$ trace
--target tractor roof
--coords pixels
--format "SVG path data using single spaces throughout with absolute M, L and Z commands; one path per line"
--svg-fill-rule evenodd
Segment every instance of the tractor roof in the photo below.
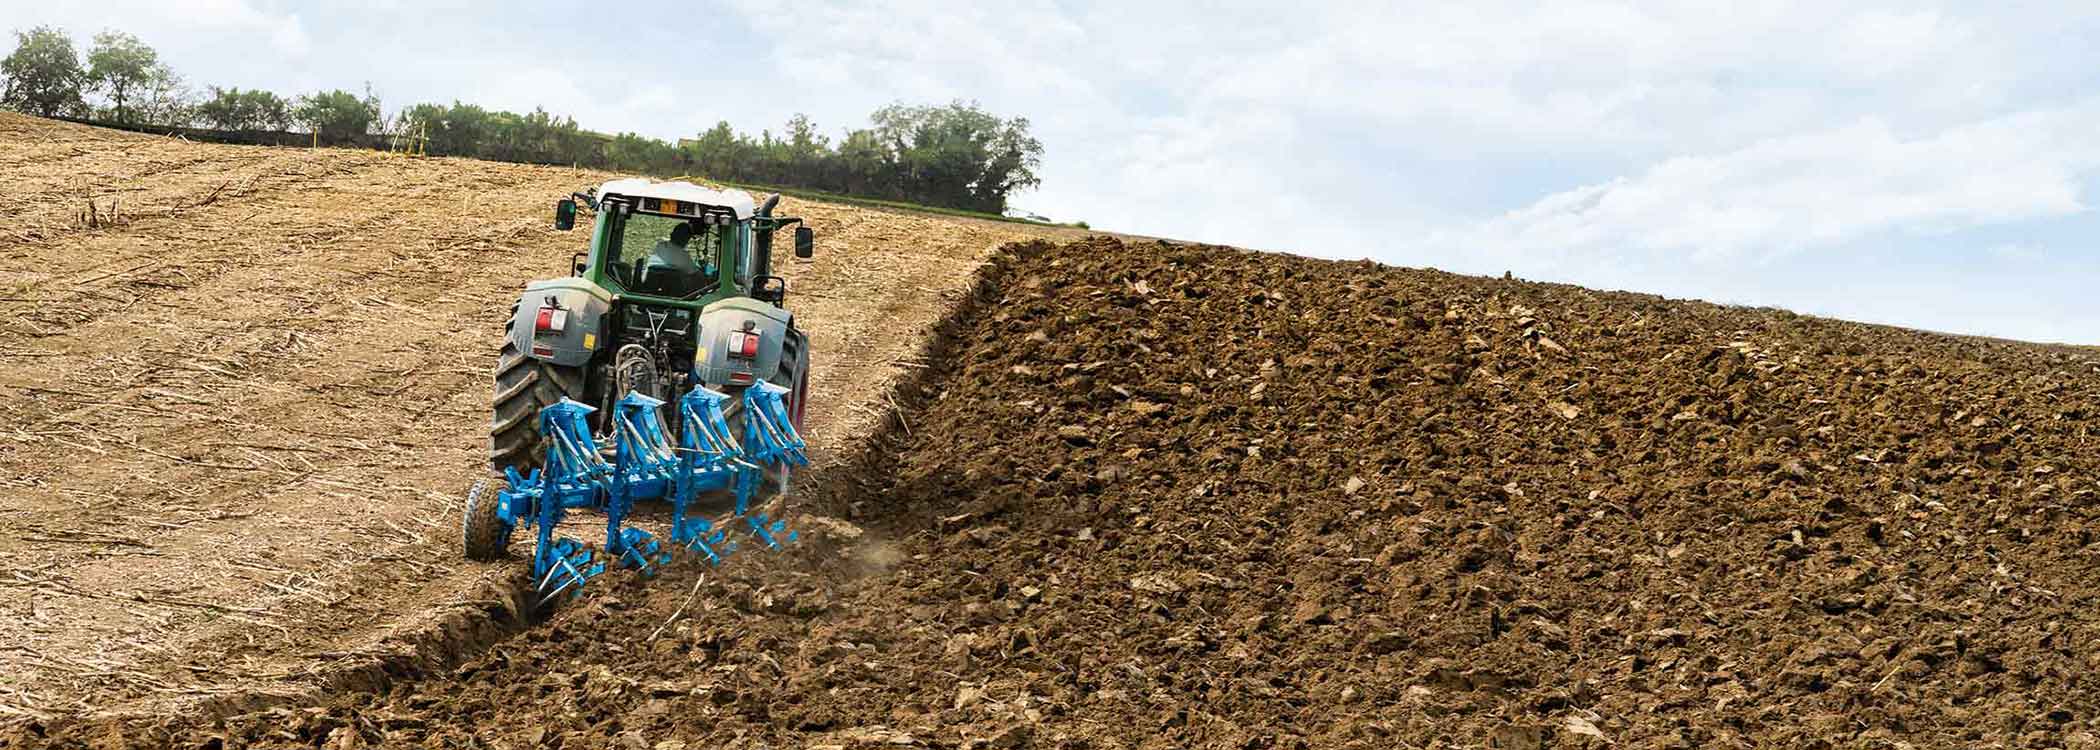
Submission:
M 600 197 L 615 195 L 637 198 L 655 198 L 728 208 L 739 222 L 751 218 L 757 206 L 749 193 L 737 189 L 717 190 L 683 181 L 656 181 L 643 178 L 627 178 L 605 182 L 597 191 Z

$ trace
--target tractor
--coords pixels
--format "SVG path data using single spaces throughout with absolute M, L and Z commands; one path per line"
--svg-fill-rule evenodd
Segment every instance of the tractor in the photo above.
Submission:
M 637 501 L 666 500 L 673 504 L 672 545 L 697 552 L 716 563 L 737 546 L 722 528 L 695 513 L 708 497 L 733 497 L 733 516 L 759 540 L 776 549 L 795 536 L 759 509 L 787 489 L 791 467 L 807 464 L 801 434 L 811 357 L 807 338 L 785 306 L 786 281 L 771 273 L 775 234 L 792 226 L 795 257 L 811 258 L 814 234 L 799 218 L 774 215 L 778 194 L 756 204 L 746 192 L 634 178 L 615 180 L 556 202 L 554 228 L 571 231 L 583 211 L 596 215 L 588 248 L 570 257 L 571 276 L 531 282 L 513 306 L 494 370 L 490 448 L 492 479 L 476 483 L 467 495 L 464 550 L 471 560 L 500 559 L 518 525 L 538 527 L 533 571 L 544 599 L 576 588 L 611 564 L 653 573 L 670 555 L 655 535 L 624 523 Z M 554 534 L 567 510 L 600 509 L 608 515 L 605 544 L 598 550 Z

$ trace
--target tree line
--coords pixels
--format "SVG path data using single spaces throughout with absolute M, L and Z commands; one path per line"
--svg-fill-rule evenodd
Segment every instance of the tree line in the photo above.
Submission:
M 368 85 L 362 94 L 338 89 L 286 98 L 270 91 L 210 86 L 203 95 L 193 90 L 147 45 L 129 34 L 110 30 L 96 35 L 83 58 L 67 33 L 49 26 L 16 32 L 17 48 L 0 63 L 0 107 L 48 117 L 67 117 L 134 127 L 193 128 L 238 132 L 303 132 L 328 143 L 415 143 L 431 154 L 517 162 L 570 165 L 660 176 L 694 174 L 717 180 L 780 186 L 994 213 L 1002 213 L 1012 192 L 1036 186 L 1042 149 L 1025 118 L 1001 118 L 965 101 L 933 106 L 894 104 L 873 112 L 868 127 L 848 129 L 834 141 L 804 115 L 794 115 L 778 134 L 764 129 L 756 136 L 734 130 L 727 121 L 674 143 L 629 132 L 610 134 L 582 129 L 572 117 L 555 116 L 541 109 L 522 114 L 461 103 L 419 103 L 388 114 Z

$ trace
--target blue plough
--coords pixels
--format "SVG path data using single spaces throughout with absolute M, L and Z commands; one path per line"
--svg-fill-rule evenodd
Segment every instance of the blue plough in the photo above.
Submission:
M 701 386 L 679 399 L 680 431 L 675 443 L 660 413 L 664 401 L 631 392 L 614 404 L 611 461 L 605 458 L 587 423 L 594 407 L 565 399 L 540 411 L 539 431 L 546 439 L 545 465 L 525 476 L 506 468 L 505 485 L 496 493 L 497 515 L 508 531 L 525 522 L 537 528 L 532 574 L 542 602 L 577 591 L 589 580 L 615 565 L 653 576 L 672 560 L 671 547 L 685 549 L 717 565 L 739 547 L 728 531 L 693 511 L 702 494 L 728 490 L 735 500 L 730 528 L 740 519 L 750 535 L 774 551 L 798 538 L 784 523 L 751 507 L 770 477 L 785 495 L 792 467 L 807 466 L 806 445 L 790 419 L 783 399 L 788 390 L 763 381 L 745 389 L 740 397 L 742 434 L 736 436 L 724 411 L 734 397 Z M 555 533 L 568 510 L 600 507 L 608 518 L 602 551 Z M 674 510 L 668 547 L 648 531 L 625 523 L 637 501 L 668 500 Z

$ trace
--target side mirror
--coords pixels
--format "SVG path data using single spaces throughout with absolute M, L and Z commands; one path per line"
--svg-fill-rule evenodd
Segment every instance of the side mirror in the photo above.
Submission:
M 795 257 L 805 259 L 813 257 L 814 235 L 813 230 L 806 226 L 797 226 L 794 233 Z
M 566 231 L 573 229 L 575 222 L 577 206 L 573 199 L 562 199 L 556 204 L 554 226 L 556 230 Z
M 786 289 L 786 283 L 782 277 L 773 275 L 761 275 L 753 279 L 750 296 L 755 299 L 772 303 L 779 307 L 784 300 Z

